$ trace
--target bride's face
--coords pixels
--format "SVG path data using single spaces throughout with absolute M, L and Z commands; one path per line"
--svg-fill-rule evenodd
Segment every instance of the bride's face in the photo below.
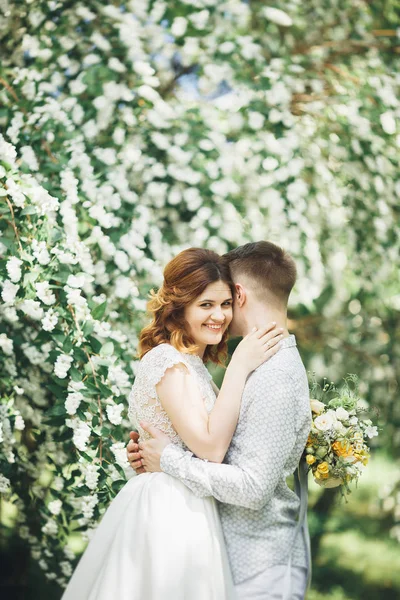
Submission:
M 231 291 L 228 285 L 220 280 L 207 286 L 202 294 L 193 302 L 185 307 L 184 314 L 185 319 L 189 327 L 189 332 L 202 355 L 207 345 L 215 345 L 219 344 L 224 333 L 232 320 L 232 306 L 233 300 Z

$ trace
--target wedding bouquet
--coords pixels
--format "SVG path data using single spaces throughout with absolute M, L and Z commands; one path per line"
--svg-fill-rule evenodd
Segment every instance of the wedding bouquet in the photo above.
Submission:
M 327 488 L 342 486 L 343 493 L 350 492 L 348 484 L 353 480 L 357 480 L 368 462 L 370 453 L 368 440 L 378 435 L 377 427 L 373 425 L 370 419 L 365 418 L 368 404 L 359 397 L 358 380 L 355 375 L 348 375 L 340 389 L 336 388 L 332 383 L 326 384 L 322 388 L 313 377 L 310 390 L 311 396 L 312 424 L 305 451 L 305 459 L 312 473 L 317 484 Z

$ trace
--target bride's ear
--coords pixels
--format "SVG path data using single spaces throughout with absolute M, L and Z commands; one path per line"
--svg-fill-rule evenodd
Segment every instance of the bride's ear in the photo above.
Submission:
M 242 307 L 246 300 L 246 292 L 242 285 L 240 283 L 236 283 L 235 286 L 235 302 L 238 307 Z

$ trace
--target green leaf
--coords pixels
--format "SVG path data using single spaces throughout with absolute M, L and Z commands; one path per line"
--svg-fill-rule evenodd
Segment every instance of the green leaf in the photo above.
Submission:
M 63 351 L 68 354 L 70 352 L 73 347 L 73 340 L 71 337 L 67 337 L 63 345 Z
M 101 342 L 92 336 L 91 335 L 88 339 L 89 342 L 93 351 L 97 354 L 99 353 L 102 347 L 102 346 Z
M 111 342 L 107 342 L 101 347 L 100 351 L 100 355 L 105 357 L 106 356 L 111 356 L 114 352 L 114 344 Z
M 126 476 L 124 471 L 121 466 L 116 463 L 114 463 L 114 466 L 118 472 L 121 476 L 122 478 L 126 479 Z
M 80 372 L 75 367 L 71 367 L 69 372 L 71 379 L 75 382 L 81 382 L 82 380 L 82 376 Z
M 93 331 L 94 327 L 94 323 L 92 321 L 88 321 L 84 324 L 83 329 L 83 333 L 85 337 L 89 336 Z
M 45 415 L 50 416 L 61 416 L 67 414 L 64 404 L 56 404 L 45 412 Z
M 107 306 L 107 302 L 106 301 L 97 306 L 93 309 L 92 314 L 93 319 L 98 320 L 100 320 L 104 315 L 106 311 Z
M 37 214 L 38 210 L 36 206 L 33 206 L 31 205 L 26 207 L 21 211 L 20 215 L 28 215 Z
M 126 483 L 126 479 L 121 479 L 112 482 L 111 487 L 114 492 L 118 493 L 121 489 Z

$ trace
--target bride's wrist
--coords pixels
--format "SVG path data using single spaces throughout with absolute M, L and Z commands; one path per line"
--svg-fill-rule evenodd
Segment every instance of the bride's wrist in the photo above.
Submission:
M 227 369 L 230 373 L 234 374 L 234 376 L 238 378 L 242 378 L 245 380 L 251 372 L 243 361 L 237 360 L 232 359 Z

